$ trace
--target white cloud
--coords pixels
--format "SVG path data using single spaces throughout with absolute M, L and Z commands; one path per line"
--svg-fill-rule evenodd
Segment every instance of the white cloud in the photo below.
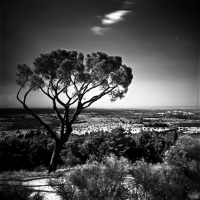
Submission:
M 125 0 L 123 5 L 125 10 L 121 10 L 120 10 L 106 14 L 103 17 L 98 15 L 94 17 L 101 19 L 101 22 L 104 27 L 95 26 L 91 28 L 91 30 L 94 34 L 101 35 L 105 35 L 105 32 L 110 29 L 109 26 L 109 25 L 117 23 L 123 20 L 124 20 L 124 16 L 130 13 L 132 13 L 132 11 L 128 10 L 125 9 L 127 9 L 131 7 L 136 3 L 132 2 L 137 0 Z
M 105 15 L 105 16 L 102 20 L 102 24 L 107 25 L 116 23 L 124 19 L 122 18 L 129 13 L 132 11 L 120 10 L 118 11 L 116 11 Z
M 105 28 L 97 26 L 95 26 L 91 28 L 91 31 L 95 34 L 101 35 L 105 35 L 105 31 L 108 31 L 106 30 L 111 29 L 106 27 L 107 28 Z

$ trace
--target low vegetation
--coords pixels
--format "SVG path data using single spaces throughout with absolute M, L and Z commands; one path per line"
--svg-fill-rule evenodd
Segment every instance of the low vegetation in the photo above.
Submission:
M 137 161 L 134 164 L 123 157 L 118 157 L 112 154 L 109 156 L 104 158 L 101 162 L 93 161 L 89 161 L 85 164 L 81 166 L 81 165 L 71 168 L 70 172 L 68 173 L 60 179 L 51 179 L 50 184 L 56 191 L 59 196 L 64 200 L 70 199 L 85 200 L 91 199 L 96 200 L 101 199 L 105 200 L 124 199 L 132 199 L 137 200 L 141 199 L 146 200 L 164 200 L 168 199 L 175 200 L 189 200 L 200 199 L 200 170 L 199 155 L 197 156 L 196 152 L 200 151 L 200 146 L 191 138 L 189 138 L 190 148 L 189 150 L 186 145 L 180 141 L 187 138 L 183 138 L 167 152 L 164 158 L 165 162 L 155 164 L 149 163 L 143 160 Z M 178 153 L 181 148 L 183 152 L 183 154 Z M 176 162 L 173 161 L 176 156 Z
M 100 131 L 84 135 L 72 135 L 62 151 L 60 159 L 60 166 L 70 169 L 59 177 L 50 179 L 49 183 L 55 190 L 57 194 L 63 200 L 73 199 L 78 200 L 102 199 L 109 200 L 115 199 L 154 200 L 163 200 L 167 199 L 176 200 L 191 200 L 200 199 L 200 138 L 196 135 L 186 135 L 179 137 L 175 143 L 173 133 L 163 134 L 144 132 L 137 134 L 131 134 L 121 127 L 108 132 Z M 8 170 L 14 170 L 25 169 L 42 171 L 49 162 L 53 148 L 53 141 L 37 131 L 31 131 L 26 136 L 10 137 L 6 137 L 0 140 L 0 159 L 7 160 L 0 165 L 2 173 L 9 174 Z M 30 199 L 34 200 L 39 199 L 43 199 L 42 195 L 33 193 L 30 189 L 20 186 L 12 187 L 7 184 L 0 187 L 0 196 L 4 199 Z
M 79 164 L 84 164 L 88 159 L 92 159 L 101 162 L 105 157 L 112 153 L 118 157 L 124 157 L 128 159 L 132 162 L 134 162 L 143 158 L 145 161 L 155 163 L 162 162 L 165 151 L 173 145 L 173 137 L 166 135 L 158 135 L 155 133 L 151 133 L 143 132 L 140 134 L 135 135 L 126 131 L 126 130 L 120 127 L 108 132 L 99 131 L 84 135 L 72 135 L 63 149 L 59 160 L 59 164 L 65 166 L 73 166 Z M 39 131 L 33 131 L 33 130 L 25 135 L 19 134 L 16 136 L 8 136 L 0 138 L 0 159 L 5 161 L 0 166 L 0 171 L 5 171 L 9 170 L 11 171 L 25 169 L 41 169 L 48 165 L 54 146 L 54 141 Z
M 64 151 L 63 149 L 62 155 L 66 155 L 65 151 L 70 151 L 77 158 L 81 161 L 84 162 L 90 158 L 101 162 L 103 158 L 111 153 L 119 157 L 121 156 L 126 158 L 133 162 L 137 160 L 143 159 L 148 162 L 155 163 L 162 162 L 164 155 L 165 151 L 171 147 L 174 143 L 174 134 L 169 134 L 161 135 L 151 132 L 142 132 L 139 134 L 133 134 L 127 131 L 121 127 L 119 127 L 109 132 L 99 131 L 84 135 L 73 135 L 68 142 Z
M 95 161 L 89 162 L 82 166 L 77 166 L 72 169 L 67 175 L 62 177 L 62 179 L 58 180 L 50 180 L 50 185 L 56 190 L 58 195 L 63 199 L 83 199 L 91 200 L 102 199 L 119 200 L 128 198 L 130 192 L 128 188 L 123 185 L 124 180 L 126 175 L 127 175 L 128 171 L 129 164 L 127 160 L 123 158 L 117 159 L 114 155 L 106 158 L 100 163 Z

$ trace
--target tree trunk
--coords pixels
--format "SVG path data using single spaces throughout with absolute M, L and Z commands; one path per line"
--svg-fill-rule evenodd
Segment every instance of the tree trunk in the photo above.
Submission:
M 55 143 L 55 146 L 52 154 L 51 159 L 49 166 L 49 173 L 54 172 L 56 171 L 59 157 L 60 155 L 61 149 L 62 151 L 63 143 L 62 145 L 61 141 L 59 141 Z
M 175 133 L 174 136 L 174 142 L 176 142 L 178 138 L 178 134 L 176 129 L 174 132 Z
M 68 141 L 68 139 L 72 132 L 72 128 L 71 125 L 68 125 L 67 128 L 67 132 L 64 133 L 66 134 L 61 134 L 62 136 L 55 142 L 55 146 L 52 154 L 51 159 L 49 166 L 49 173 L 54 172 L 56 171 L 59 157 L 60 157 L 60 153 L 62 149 L 64 144 Z

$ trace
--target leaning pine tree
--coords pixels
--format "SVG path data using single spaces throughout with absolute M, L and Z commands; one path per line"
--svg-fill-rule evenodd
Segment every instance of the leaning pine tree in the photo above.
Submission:
M 18 70 L 16 83 L 20 86 L 17 96 L 18 101 L 22 104 L 25 109 L 46 128 L 48 133 L 55 140 L 55 145 L 49 166 L 49 172 L 55 171 L 57 166 L 58 159 L 63 146 L 67 141 L 72 132 L 72 126 L 83 109 L 85 109 L 104 96 L 109 95 L 112 101 L 123 98 L 128 91 L 128 87 L 131 83 L 133 77 L 131 68 L 122 64 L 122 58 L 118 56 L 108 56 L 106 53 L 100 52 L 88 54 L 85 59 L 83 54 L 76 51 L 70 51 L 58 49 L 49 53 L 42 54 L 34 60 L 32 69 L 25 64 L 17 66 L 17 71 Z M 36 90 L 40 90 L 45 95 L 51 99 L 53 108 L 60 122 L 60 130 L 59 134 L 57 133 L 27 106 L 26 100 L 29 93 Z M 27 88 L 22 98 L 18 97 L 23 88 Z M 69 110 L 72 105 L 76 107 L 75 111 L 70 115 Z M 64 112 L 60 113 L 58 109 L 58 105 L 64 108 Z M 61 96 L 64 92 L 65 101 Z

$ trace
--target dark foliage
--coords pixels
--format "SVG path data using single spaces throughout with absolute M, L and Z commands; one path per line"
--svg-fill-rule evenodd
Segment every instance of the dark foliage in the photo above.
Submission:
M 84 149 L 83 151 L 83 145 L 84 141 L 87 136 L 88 135 L 71 135 L 70 139 L 69 140 L 66 144 L 66 151 L 71 151 L 74 156 L 78 158 L 82 161 L 86 161 L 88 158 L 87 154 L 86 156 Z
M 108 132 L 98 131 L 90 134 L 80 135 L 72 135 L 67 143 L 64 147 L 61 153 L 61 158 L 59 158 L 59 164 L 64 164 L 68 165 L 81 164 L 85 163 L 89 159 L 93 159 L 99 161 L 103 161 L 104 157 L 113 154 L 118 157 L 122 156 L 129 159 L 130 161 L 134 162 L 143 158 L 148 162 L 155 163 L 163 161 L 165 151 L 169 149 L 169 147 L 173 145 L 173 138 L 167 135 L 171 134 L 162 135 L 154 133 L 143 132 L 140 134 L 131 134 L 121 127 L 120 127 Z M 0 159 L 4 161 L 0 166 L 0 171 L 26 169 L 33 169 L 39 166 L 47 166 L 49 162 L 54 146 L 53 141 L 39 131 L 31 131 L 25 135 L 12 136 L 8 136 L 0 139 Z
M 78 136 L 72 136 L 67 144 L 67 148 L 69 148 L 73 154 L 75 156 L 80 159 L 80 160 L 85 161 L 92 157 L 99 161 L 101 161 L 103 158 L 111 153 L 115 154 L 116 156 L 120 156 L 129 157 L 130 152 L 134 151 L 136 144 L 133 135 L 124 131 L 126 130 L 120 127 L 115 129 L 110 132 L 105 132 L 101 131 L 93 132 L 94 133 Z
M 43 135 L 42 133 L 38 132 L 31 131 L 31 132 L 22 137 L 20 137 L 8 136 L 3 139 L 1 137 L 0 142 L 0 160 L 2 160 L 0 167 L 0 171 L 10 170 L 29 169 L 35 168 L 37 166 L 43 165 L 47 165 L 49 162 L 52 150 L 48 145 L 50 141 L 47 136 Z
M 141 150 L 140 150 L 143 155 L 141 156 L 148 162 L 155 163 L 162 162 L 164 157 L 164 153 L 174 144 L 173 137 L 173 135 L 169 133 L 167 134 L 162 134 L 151 132 L 142 132 L 139 139 L 139 146 Z
M 165 123 L 157 122 L 153 123 L 148 123 L 143 125 L 146 127 L 164 127 L 162 128 L 167 127 L 169 126 Z
M 173 137 L 166 135 L 161 135 L 154 133 L 143 132 L 140 134 L 135 135 L 126 131 L 126 130 L 120 127 L 108 132 L 98 131 L 93 133 L 79 136 L 75 135 L 71 136 L 67 144 L 67 149 L 71 151 L 74 156 L 78 158 L 85 163 L 90 157 L 98 161 L 102 161 L 103 158 L 111 153 L 119 157 L 122 156 L 129 159 L 133 162 L 139 160 L 143 158 L 148 162 L 156 163 L 158 162 L 162 162 L 164 154 L 167 149 L 174 144 Z

